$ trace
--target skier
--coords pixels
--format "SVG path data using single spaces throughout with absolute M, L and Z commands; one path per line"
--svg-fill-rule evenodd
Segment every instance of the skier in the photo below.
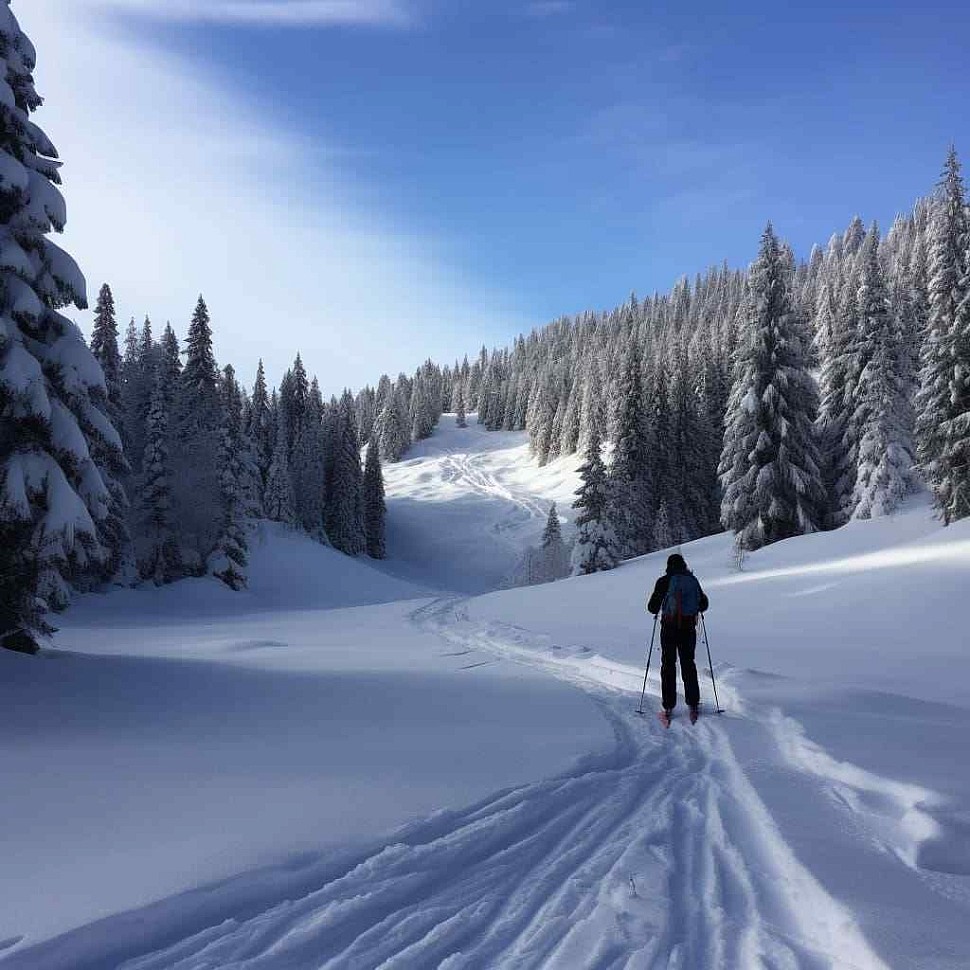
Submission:
M 661 612 L 661 677 L 663 710 L 659 717 L 665 726 L 669 726 L 672 712 L 677 702 L 676 679 L 676 662 L 679 654 L 685 697 L 690 713 L 691 723 L 695 723 L 699 714 L 700 695 L 695 660 L 697 614 L 707 611 L 709 602 L 698 581 L 689 570 L 683 557 L 676 553 L 669 556 L 665 575 L 659 578 L 647 605 L 648 611 L 655 616 Z

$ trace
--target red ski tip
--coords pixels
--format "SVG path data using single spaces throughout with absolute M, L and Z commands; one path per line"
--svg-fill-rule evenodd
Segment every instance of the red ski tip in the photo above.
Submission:
M 670 728 L 671 718 L 671 714 L 666 710 L 661 710 L 658 714 L 658 718 L 663 726 L 666 728 Z

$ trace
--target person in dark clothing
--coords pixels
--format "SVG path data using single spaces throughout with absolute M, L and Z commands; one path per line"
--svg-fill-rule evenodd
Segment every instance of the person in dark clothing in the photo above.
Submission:
M 663 713 L 660 718 L 669 724 L 670 713 L 677 704 L 676 665 L 679 656 L 686 703 L 690 711 L 692 721 L 696 720 L 699 711 L 700 695 L 695 659 L 697 614 L 705 612 L 709 605 L 708 598 L 680 554 L 673 554 L 668 558 L 666 574 L 658 579 L 647 606 L 648 611 L 654 615 L 661 614 L 661 677 Z

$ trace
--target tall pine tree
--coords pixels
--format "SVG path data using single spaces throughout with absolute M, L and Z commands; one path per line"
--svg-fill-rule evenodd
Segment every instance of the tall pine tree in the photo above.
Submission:
M 106 411 L 107 390 L 102 368 L 88 348 L 77 326 L 57 311 L 69 305 L 86 307 L 85 281 L 74 261 L 46 237 L 53 231 L 62 232 L 66 218 L 55 147 L 29 116 L 42 104 L 32 78 L 35 50 L 4 1 L 0 6 L 0 62 L 5 96 L 0 99 L 0 304 L 0 645 L 31 653 L 51 628 L 44 617 L 48 609 L 65 605 L 69 591 L 64 576 L 97 572 L 105 553 L 99 541 L 99 524 L 106 518 L 112 499 L 92 444 L 118 452 L 122 445 Z
M 921 469 L 934 494 L 937 507 L 945 523 L 970 515 L 970 265 L 968 261 L 968 216 L 960 165 L 955 149 L 951 148 L 946 163 L 930 228 L 929 303 L 928 331 L 923 347 L 917 403 L 917 449 Z
M 889 514 L 894 511 L 913 485 L 914 450 L 908 428 L 908 412 L 905 351 L 899 319 L 893 314 L 884 272 L 879 260 L 879 235 L 874 225 L 861 250 L 861 282 L 858 300 L 860 319 L 860 348 L 865 362 L 859 379 L 856 410 L 852 420 L 860 434 L 852 512 L 853 518 L 862 519 Z
M 367 448 L 363 480 L 363 505 L 366 554 L 372 558 L 380 560 L 386 557 L 385 525 L 386 521 L 386 505 L 384 484 L 379 453 L 375 440 L 371 438 Z
M 813 426 L 817 408 L 816 389 L 807 369 L 801 322 L 793 310 L 788 261 L 770 223 L 762 236 L 759 256 L 750 270 L 740 344 L 735 358 L 735 380 L 730 400 L 720 470 L 723 490 L 722 523 L 737 535 L 739 546 L 748 550 L 820 528 L 824 498 Z
M 603 462 L 598 428 L 594 425 L 590 430 L 585 463 L 580 469 L 581 483 L 573 508 L 577 511 L 576 524 L 578 532 L 572 554 L 572 570 L 574 575 L 584 575 L 614 568 L 618 560 L 615 536 L 609 514 L 609 493 L 606 469 Z

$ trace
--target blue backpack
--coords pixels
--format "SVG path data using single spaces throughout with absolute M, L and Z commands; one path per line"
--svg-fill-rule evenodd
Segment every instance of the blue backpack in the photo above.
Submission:
M 675 573 L 670 576 L 668 590 L 663 605 L 663 618 L 680 621 L 685 618 L 694 620 L 699 612 L 700 602 L 700 585 L 696 578 L 690 573 Z

